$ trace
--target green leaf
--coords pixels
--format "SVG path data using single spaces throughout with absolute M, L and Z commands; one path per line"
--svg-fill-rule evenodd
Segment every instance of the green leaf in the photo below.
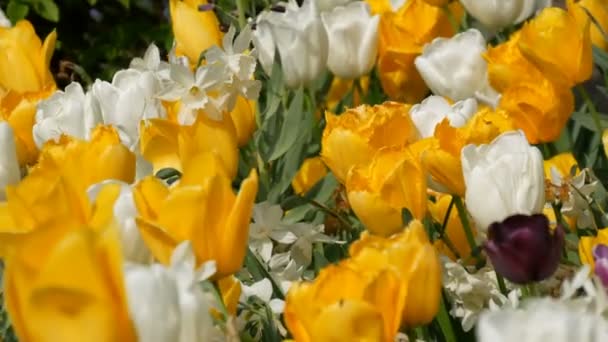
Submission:
M 33 10 L 43 18 L 52 22 L 58 22 L 59 18 L 59 9 L 56 4 L 53 0 L 36 0 L 31 3 Z
M 439 311 L 435 319 L 439 325 L 443 335 L 446 342 L 457 342 L 456 337 L 452 325 L 446 306 L 447 300 L 446 302 L 445 296 L 442 295 L 442 299 L 440 305 Z
M 17 0 L 11 0 L 8 4 L 6 14 L 13 24 L 16 24 L 20 20 L 24 19 L 27 15 L 29 11 L 29 6 Z
M 406 208 L 403 208 L 401 212 L 402 219 L 402 223 L 404 226 L 408 226 L 411 221 L 413 220 L 413 216 L 410 211 Z
M 121 5 L 122 5 L 127 9 L 131 8 L 130 7 L 130 0 L 118 0 Z
M 608 53 L 601 49 L 595 46 L 593 46 L 593 59 L 596 65 L 598 65 L 604 72 L 608 72 Z
M 275 160 L 287 152 L 293 145 L 302 133 L 302 121 L 304 120 L 306 112 L 303 109 L 303 90 L 300 88 L 296 93 L 287 111 L 283 112 L 284 116 L 282 125 L 281 126 L 279 136 L 275 143 L 273 151 L 269 159 L 269 162 Z

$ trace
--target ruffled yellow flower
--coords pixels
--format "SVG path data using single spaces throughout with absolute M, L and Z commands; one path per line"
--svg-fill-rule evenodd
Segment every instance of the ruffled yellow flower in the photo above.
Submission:
M 158 178 L 150 176 L 138 183 L 134 190 L 134 199 L 140 215 L 136 221 L 143 238 L 154 256 L 163 264 L 168 264 L 173 250 L 181 242 L 187 240 L 191 241 L 198 264 L 214 259 L 217 263 L 216 279 L 235 273 L 242 265 L 247 246 L 249 222 L 258 187 L 257 173 L 253 170 L 243 182 L 239 193 L 236 197 L 232 190 L 231 179 L 227 175 L 218 156 L 212 153 L 205 153 L 192 158 L 184 167 L 184 172 L 179 184 L 169 189 Z
M 466 260 L 470 257 L 471 251 L 461 220 L 455 206 L 453 206 L 450 212 L 445 229 L 445 234 L 462 260 Z M 441 195 L 436 202 L 429 202 L 428 208 L 430 213 L 434 220 L 440 224 L 442 224 L 446 218 L 447 213 L 452 197 L 448 195 Z M 434 243 L 435 248 L 441 253 L 456 261 L 458 258 L 446 244 L 442 240 L 438 239 Z M 473 232 L 475 235 L 475 230 Z
M 93 131 L 91 142 L 86 142 L 65 137 L 57 143 L 49 142 L 42 150 L 40 160 L 20 183 L 6 188 L 7 201 L 6 205 L 0 205 L 0 227 L 0 233 L 14 234 L 31 232 L 51 224 L 60 224 L 67 228 L 91 224 L 102 207 L 98 205 L 92 206 L 87 197 L 87 189 L 92 185 L 108 179 L 120 180 L 129 183 L 133 182 L 135 173 L 135 156 L 121 143 L 117 133 L 112 127 L 100 126 Z M 111 203 L 119 193 L 116 192 Z
M 438 311 L 441 298 L 441 267 L 438 254 L 432 246 L 420 221 L 413 220 L 403 232 L 389 238 L 385 238 L 363 233 L 360 239 L 352 244 L 349 250 L 352 259 L 359 264 L 362 269 L 372 269 L 380 267 L 385 267 L 397 270 L 404 302 L 401 318 L 401 323 L 409 327 L 430 323 Z M 399 309 L 399 305 L 394 309 Z
M 222 34 L 219 27 L 220 23 L 213 11 L 200 11 L 198 6 L 207 4 L 207 0 L 170 0 L 170 8 L 172 27 L 176 45 L 175 52 L 177 56 L 186 56 L 192 65 L 196 65 L 201 54 L 207 49 L 214 45 L 222 47 Z
M 546 77 L 559 84 L 570 87 L 587 80 L 591 77 L 593 66 L 592 52 L 590 34 L 590 21 L 583 9 L 574 5 L 572 0 L 568 0 L 568 11 L 555 7 L 546 8 L 536 17 L 523 26 L 518 44 L 523 55 L 539 69 Z
M 42 43 L 36 34 L 30 22 L 24 20 L 19 22 L 12 28 L 0 28 L 0 78 L 0 120 L 6 120 L 11 126 L 14 132 L 18 158 L 21 165 L 33 164 L 36 160 L 38 151 L 33 140 L 32 129 L 38 101 L 51 95 L 55 90 L 56 86 L 49 68 L 50 60 L 54 50 L 56 38 L 56 31 L 51 32 Z
M 238 146 L 243 146 L 247 145 L 256 129 L 256 122 L 255 118 L 256 108 L 256 102 L 244 98 L 239 96 L 236 102 L 236 106 L 230 113 L 231 118 L 235 128 Z
M 422 154 L 422 162 L 432 176 L 432 181 L 446 192 L 460 196 L 464 195 L 465 187 L 460 156 L 462 148 L 469 144 L 487 144 L 502 133 L 516 129 L 512 121 L 503 109 L 494 111 L 486 107 L 482 109 L 469 120 L 466 125 L 460 128 L 451 127 L 446 119 L 436 126 L 434 137 L 430 138 L 426 149 Z
M 580 238 L 579 243 L 579 256 L 582 263 L 589 265 L 593 268 L 595 264 L 592 251 L 594 246 L 601 244 L 608 245 L 608 231 L 607 227 L 602 229 L 598 230 L 597 236 L 585 236 Z
M 327 168 L 320 157 L 313 157 L 305 160 L 296 175 L 292 181 L 292 186 L 296 194 L 303 194 L 307 192 L 316 184 L 323 178 L 324 178 L 328 171 Z
M 372 159 L 376 151 L 384 147 L 405 146 L 417 139 L 417 131 L 409 116 L 409 105 L 392 102 L 385 102 L 384 104 L 373 106 L 363 105 L 349 110 L 339 116 L 326 112 L 326 118 L 327 124 L 323 133 L 321 155 L 322 159 L 340 182 L 344 185 L 348 171 L 354 166 L 368 164 Z
M 154 172 L 164 168 L 173 168 L 181 172 L 185 163 L 200 153 L 210 152 L 217 155 L 230 178 L 235 178 L 238 166 L 238 139 L 235 127 L 230 115 L 224 115 L 222 120 L 218 121 L 210 119 L 205 114 L 199 114 L 193 126 L 183 126 L 168 120 L 158 119 L 153 119 L 142 122 L 140 127 L 141 135 L 140 150 L 145 159 L 152 163 Z
M 568 88 L 554 84 L 546 79 L 542 79 L 541 81 L 532 83 L 519 83 L 505 90 L 502 94 L 499 107 L 507 111 L 512 119 L 516 127 L 523 130 L 528 140 L 531 144 L 536 144 L 544 142 L 551 142 L 557 140 L 574 110 L 574 97 L 572 91 Z
M 599 26 L 592 22 L 590 29 L 590 35 L 592 43 L 602 49 L 608 51 L 608 42 L 602 32 L 608 33 L 608 3 L 604 0 L 582 0 L 575 4 L 589 11 L 589 12 L 597 22 Z M 584 19 L 577 16 L 577 20 L 583 20 L 580 24 L 584 24 Z
M 403 229 L 401 209 L 407 208 L 415 219 L 421 219 L 425 216 L 427 207 L 427 193 L 426 172 L 420 164 L 418 154 L 408 148 L 393 149 L 385 148 L 378 151 L 369 165 L 353 167 L 349 172 L 346 183 L 346 189 L 349 203 L 357 216 L 371 233 L 385 236 L 389 236 Z
M 137 341 L 137 335 L 130 319 L 122 274 L 122 259 L 117 231 L 111 226 L 97 232 L 86 227 L 69 231 L 49 226 L 33 233 L 6 258 L 3 285 L 6 305 L 12 325 L 19 340 L 30 341 Z
M 449 18 L 445 11 L 441 8 L 433 6 L 422 0 L 409 0 L 396 12 L 387 12 L 382 15 L 379 26 L 378 69 L 381 83 L 384 90 L 391 99 L 412 103 L 417 103 L 427 94 L 428 88 L 414 66 L 414 59 L 421 54 L 423 46 L 437 37 L 450 37 L 455 33 L 450 23 Z M 463 11 L 460 3 L 455 2 L 450 8 L 457 21 Z

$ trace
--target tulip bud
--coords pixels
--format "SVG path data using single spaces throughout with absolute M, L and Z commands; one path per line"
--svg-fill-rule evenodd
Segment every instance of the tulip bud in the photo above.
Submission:
M 542 155 L 536 147 L 530 146 L 522 131 L 510 131 L 499 136 L 489 145 L 476 146 L 471 144 L 464 147 L 461 154 L 463 174 L 466 186 L 466 202 L 468 210 L 477 224 L 477 228 L 483 231 L 494 222 L 499 222 L 512 215 L 521 214 L 529 215 L 542 212 L 544 204 L 544 172 Z
M 462 0 L 461 2 L 469 14 L 478 20 L 486 27 L 492 29 L 499 29 L 505 27 L 523 20 L 530 16 L 535 9 L 536 4 L 536 0 L 486 0 L 482 1 L 476 0 Z
M 587 10 L 592 15 L 595 20 L 595 22 L 591 24 L 590 33 L 592 43 L 602 49 L 608 52 L 608 42 L 605 37 L 604 33 L 608 32 L 608 3 L 604 0 L 581 0 L 577 5 Z M 577 21 L 586 19 L 577 17 Z
M 437 38 L 425 46 L 422 55 L 416 58 L 415 64 L 420 74 L 434 94 L 448 97 L 455 101 L 463 100 L 474 97 L 495 107 L 500 95 L 489 85 L 487 64 L 482 55 L 486 50 L 486 43 L 482 33 L 475 29 L 470 29 L 449 39 L 443 38 Z
M 21 177 L 16 152 L 16 148 L 14 140 L 14 136 L 11 128 L 8 123 L 0 120 L 0 201 L 6 200 L 5 191 L 5 187 L 8 185 L 12 185 L 18 183 Z
M 376 58 L 378 43 L 378 25 L 380 18 L 378 15 L 372 16 L 369 7 L 365 2 L 359 1 L 350 4 L 344 7 L 337 7 L 330 12 L 322 13 L 322 19 L 328 34 L 329 44 L 332 48 L 329 51 L 327 64 L 330 71 L 339 77 L 349 79 L 354 79 L 362 76 L 368 73 L 373 66 Z
M 558 267 L 564 243 L 564 231 L 562 226 L 558 225 L 552 232 L 547 217 L 541 214 L 529 215 L 514 215 L 501 222 L 495 222 L 488 228 L 488 239 L 484 244 L 484 249 L 497 272 L 513 283 L 522 284 L 544 280 L 553 274 Z

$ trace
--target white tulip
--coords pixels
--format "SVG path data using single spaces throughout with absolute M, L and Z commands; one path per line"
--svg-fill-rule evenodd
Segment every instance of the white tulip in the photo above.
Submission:
M 137 263 L 150 263 L 153 258 L 138 229 L 135 219 L 138 215 L 133 196 L 132 188 L 124 182 L 112 180 L 107 180 L 93 185 L 86 191 L 90 201 L 94 202 L 103 187 L 112 184 L 120 186 L 120 192 L 114 203 L 113 211 L 114 217 L 119 229 L 122 251 L 124 257 L 128 262 Z
M 33 138 L 39 149 L 44 143 L 50 140 L 56 140 L 63 134 L 81 139 L 89 140 L 90 136 L 90 132 L 95 126 L 101 122 L 101 118 L 97 112 L 86 105 L 87 101 L 91 101 L 90 94 L 85 95 L 80 83 L 74 82 L 65 87 L 65 91 L 58 91 L 47 99 L 39 103 L 35 117 L 35 123 L 33 127 Z
M 285 13 L 273 15 L 259 23 L 258 30 L 265 30 L 269 28 L 275 45 L 279 52 L 281 59 L 281 63 L 285 84 L 291 88 L 296 88 L 302 85 L 306 85 L 316 79 L 325 71 L 328 53 L 328 38 L 314 0 L 305 0 L 302 7 L 297 7 L 296 2 L 292 0 L 286 5 Z M 265 56 L 261 62 L 265 70 L 268 70 L 269 56 Z M 269 42 L 264 42 L 266 52 L 271 51 Z M 260 42 L 260 33 L 254 41 Z M 261 35 L 265 37 L 267 33 Z
M 467 12 L 489 29 L 500 29 L 519 22 L 530 16 L 536 10 L 537 0 L 461 0 L 462 5 L 464 6 Z
M 447 117 L 452 127 L 463 127 L 467 122 L 477 111 L 478 105 L 476 99 L 467 99 L 456 103 L 452 106 L 444 97 L 432 95 L 427 98 L 419 104 L 414 105 L 410 111 L 410 116 L 416 127 L 421 138 L 426 138 L 434 135 L 435 127 Z
M 541 153 L 536 147 L 530 145 L 522 131 L 511 131 L 502 134 L 489 144 L 480 146 L 468 145 L 463 148 L 461 153 L 462 167 L 466 188 L 465 199 L 468 210 L 475 221 L 479 230 L 485 231 L 490 224 L 501 221 L 512 215 L 519 214 L 529 215 L 542 212 L 545 201 L 545 190 L 543 160 Z
M 169 269 L 157 264 L 146 266 L 135 264 L 126 264 L 124 270 L 125 285 L 130 314 L 133 320 L 140 341 L 176 342 L 195 342 L 212 341 L 219 337 L 219 332 L 214 326 L 210 311 L 215 305 L 202 289 L 199 283 L 205 280 L 215 272 L 215 266 L 213 262 L 205 263 L 200 270 L 195 271 L 195 262 L 189 242 L 184 242 L 175 249 Z
M 495 107 L 499 99 L 499 94 L 490 86 L 488 78 L 487 64 L 482 55 L 486 50 L 486 43 L 482 34 L 477 29 L 470 29 L 451 38 L 437 38 L 425 46 L 422 54 L 415 59 L 415 64 L 417 69 L 427 85 L 435 94 L 447 97 L 455 101 L 464 100 L 468 98 L 475 98 Z
M 339 6 L 344 6 L 353 0 L 315 0 L 318 11 L 323 12 L 330 11 L 335 8 Z
M 601 316 L 588 311 L 585 307 L 568 301 L 560 301 L 553 299 L 544 298 L 530 301 L 524 309 L 516 309 L 508 308 L 497 311 L 487 311 L 482 314 L 477 325 L 477 340 L 481 342 L 535 342 L 539 341 L 566 342 L 574 341 L 581 342 L 599 342 L 608 340 L 608 325 L 605 319 Z
M 17 184 L 20 180 L 20 170 L 16 152 L 16 146 L 14 140 L 14 135 L 12 129 L 8 123 L 4 121 L 0 121 L 0 201 L 6 200 L 5 191 L 6 186 Z
M 166 116 L 165 111 L 159 100 L 154 97 L 160 90 L 159 79 L 150 71 L 141 71 L 133 69 L 120 70 L 115 74 L 111 83 L 104 81 L 96 80 L 92 87 L 92 93 L 98 104 L 104 124 L 111 124 L 118 130 L 122 142 L 133 151 L 139 142 L 139 127 L 141 119 L 162 118 Z
M 354 79 L 369 73 L 375 62 L 378 46 L 378 24 L 380 19 L 379 15 L 372 15 L 368 4 L 362 1 L 357 1 L 342 7 L 337 7 L 329 12 L 322 13 L 322 19 L 328 35 L 330 49 L 329 49 L 327 65 L 330 71 L 340 78 L 349 79 Z
M 10 21 L 6 16 L 4 12 L 3 12 L 1 8 L 0 9 L 0 27 L 7 27 L 7 28 L 12 26 Z

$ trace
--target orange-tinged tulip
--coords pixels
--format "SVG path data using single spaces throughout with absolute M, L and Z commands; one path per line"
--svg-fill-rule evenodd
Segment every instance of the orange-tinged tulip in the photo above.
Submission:
M 3 286 L 7 309 L 13 327 L 18 338 L 25 341 L 137 341 L 136 333 L 129 316 L 122 274 L 122 258 L 116 230 L 111 226 L 99 232 L 85 228 L 67 231 L 50 226 L 32 233 L 5 261 L 6 267 L 3 279 Z
M 471 118 L 464 127 L 457 128 L 451 127 L 446 119 L 436 126 L 434 138 L 429 138 L 428 146 L 422 154 L 422 162 L 432 176 L 433 183 L 443 191 L 462 196 L 464 195 L 465 188 L 460 157 L 462 148 L 469 144 L 479 145 L 488 143 L 502 133 L 516 129 L 512 121 L 503 109 L 494 111 L 486 107 L 482 109 Z
M 608 51 L 608 42 L 605 35 L 601 32 L 608 33 L 608 3 L 604 0 L 580 0 L 576 5 L 585 9 L 591 14 L 597 23 L 591 22 L 590 35 L 592 43 L 602 49 Z M 584 26 L 584 19 L 577 16 L 577 21 L 582 19 L 582 23 Z
M 55 87 L 55 83 L 49 68 L 50 61 L 55 47 L 56 37 L 56 31 L 51 32 L 42 43 L 30 22 L 23 20 L 17 23 L 13 28 L 6 28 L 0 27 L 0 51 L 4 51 L 0 56 L 0 89 L 4 89 L 9 92 L 15 92 L 21 94 L 35 93 L 50 89 Z
M 599 244 L 608 245 L 608 229 L 605 228 L 598 230 L 597 236 L 584 236 L 580 238 L 578 247 L 579 251 L 579 256 L 582 263 L 589 265 L 593 268 L 595 265 L 595 261 L 593 257 L 593 247 Z
M 448 16 L 442 8 L 433 6 L 422 0 L 407 1 L 397 12 L 388 12 L 383 14 L 380 21 L 379 30 L 378 70 L 382 87 L 391 99 L 412 103 L 416 103 L 423 99 L 428 91 L 425 83 L 420 76 L 414 65 L 414 59 L 421 54 L 423 46 L 437 37 L 449 37 L 455 34 Z M 456 2 L 450 8 L 455 17 L 459 18 L 462 12 L 462 7 Z
M 404 231 L 389 238 L 379 237 L 364 233 L 360 239 L 352 244 L 349 251 L 354 262 L 361 262 L 364 269 L 369 267 L 375 263 L 389 267 L 397 271 L 404 301 L 401 320 L 404 325 L 410 327 L 429 323 L 438 312 L 441 296 L 441 266 L 438 255 L 429 241 L 421 221 L 413 220 Z M 369 258 L 374 254 L 374 259 Z
M 425 216 L 427 205 L 427 195 L 426 172 L 420 164 L 419 157 L 415 152 L 408 149 L 389 149 L 385 148 L 377 152 L 369 166 L 355 166 L 350 170 L 346 183 L 346 187 L 349 203 L 357 216 L 371 233 L 386 236 L 396 233 L 402 229 L 402 209 L 407 208 L 415 219 L 421 219 Z
M 179 243 L 185 240 L 191 241 L 198 264 L 215 259 L 217 267 L 216 279 L 232 274 L 239 270 L 242 264 L 247 246 L 249 223 L 258 185 L 257 173 L 253 170 L 243 182 L 237 196 L 233 192 L 230 179 L 220 165 L 222 161 L 214 154 L 208 153 L 192 158 L 186 166 L 180 183 L 169 190 L 157 178 L 150 176 L 138 183 L 134 190 L 134 199 L 140 215 L 137 221 L 142 236 L 154 256 L 163 264 L 168 264 L 173 250 Z
M 591 77 L 593 66 L 592 52 L 590 34 L 590 21 L 583 9 L 575 6 L 572 0 L 568 0 L 568 11 L 555 7 L 546 8 L 536 17 L 523 26 L 518 44 L 523 55 L 531 62 L 547 77 L 559 84 L 570 87 L 587 80 Z M 564 46 L 569 47 L 564 50 Z
M 241 284 L 238 279 L 233 276 L 228 276 L 218 280 L 217 284 L 221 293 L 223 302 L 225 306 L 228 313 L 233 316 L 236 316 L 237 312 L 237 306 L 239 302 L 240 296 L 242 291 Z
M 292 181 L 292 186 L 297 194 L 303 194 L 307 192 L 324 177 L 328 173 L 327 168 L 320 157 L 313 157 L 305 160 L 296 175 Z
M 177 56 L 187 56 L 192 66 L 197 64 L 201 53 L 214 45 L 221 46 L 222 34 L 219 27 L 219 21 L 213 11 L 201 11 L 197 8 L 201 5 L 207 4 L 207 0 L 170 0 L 170 7 L 172 28 L 176 43 L 175 52 Z
M 210 152 L 217 155 L 230 178 L 235 178 L 238 166 L 238 148 L 237 131 L 230 115 L 224 115 L 221 121 L 212 120 L 205 115 L 198 115 L 197 119 L 192 126 L 182 126 L 168 120 L 158 119 L 147 120 L 141 124 L 141 152 L 145 159 L 152 163 L 154 172 L 164 168 L 173 168 L 182 172 L 185 163 L 199 154 Z
M 462 260 L 467 260 L 471 253 L 470 243 L 469 245 L 459 214 L 455 206 L 452 206 L 449 217 L 447 217 L 447 222 L 444 233 Z M 452 200 L 452 196 L 446 195 L 440 196 L 436 202 L 429 202 L 429 211 L 434 220 L 442 225 L 446 217 L 449 206 Z M 452 251 L 443 241 L 438 239 L 434 244 L 437 250 L 456 262 L 457 257 Z
M 405 146 L 417 139 L 417 131 L 409 116 L 409 105 L 392 102 L 387 102 L 372 107 L 364 105 L 351 109 L 338 116 L 327 112 L 326 117 L 327 124 L 323 133 L 321 156 L 323 160 L 339 181 L 344 184 L 349 170 L 354 166 L 368 164 L 372 159 L 376 151 L 384 147 Z
M 507 111 L 512 119 L 515 126 L 523 130 L 528 140 L 531 144 L 536 144 L 544 142 L 552 142 L 558 139 L 570 116 L 574 111 L 574 97 L 572 91 L 568 88 L 554 84 L 546 79 L 532 83 L 519 83 L 505 90 L 502 94 L 499 107 Z
M 255 112 L 256 114 L 256 102 L 239 96 L 236 102 L 235 108 L 230 113 L 230 115 L 236 131 L 237 141 L 239 146 L 245 146 L 252 137 L 256 127 Z

